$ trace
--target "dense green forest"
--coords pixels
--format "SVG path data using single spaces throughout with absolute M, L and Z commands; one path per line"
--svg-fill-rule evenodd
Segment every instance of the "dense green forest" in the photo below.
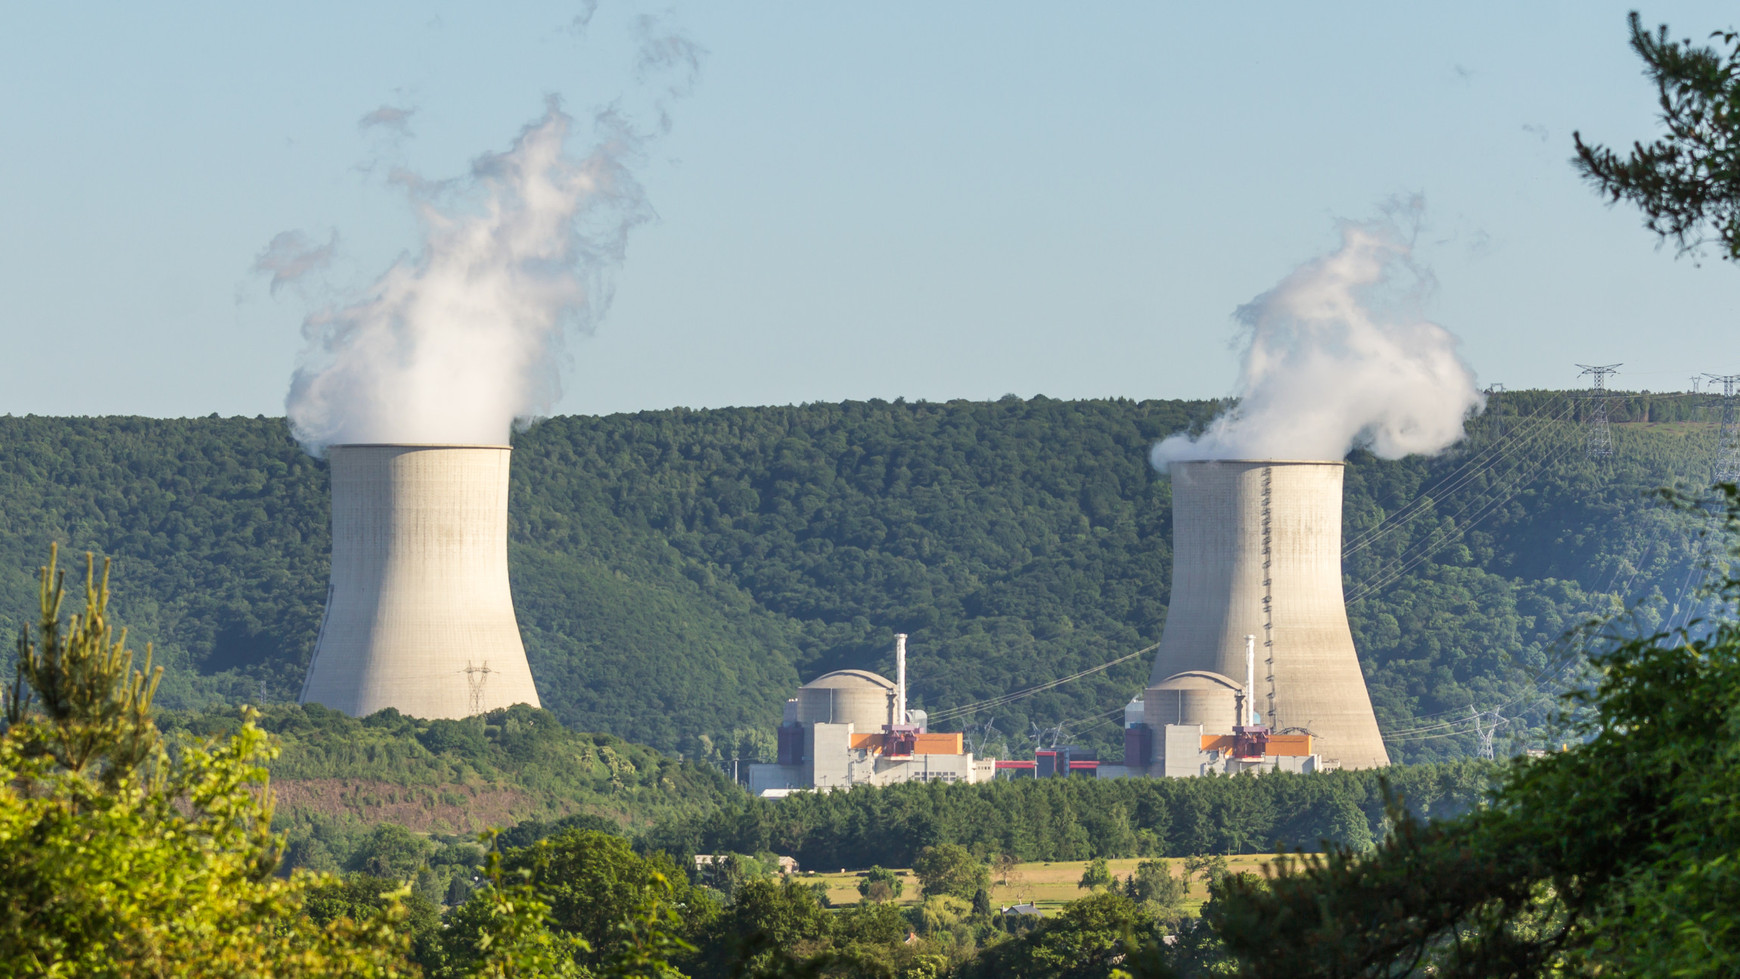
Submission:
M 875 865 L 910 867 L 923 847 L 952 843 L 987 858 L 1003 855 L 1022 862 L 1318 850 L 1324 842 L 1363 849 L 1382 836 L 1391 800 L 1424 819 L 1452 816 L 1476 806 L 1492 786 L 1493 763 L 1464 761 L 1307 775 L 1273 773 L 1260 777 L 1173 779 L 1020 778 L 975 785 L 922 783 L 797 795 L 774 802 L 752 798 L 714 813 L 671 817 L 642 836 L 643 847 L 676 854 L 771 851 L 796 857 L 801 866 L 862 869 Z
M 510 560 L 521 625 L 544 704 L 562 723 L 713 761 L 765 751 L 782 702 L 801 679 L 844 666 L 891 672 L 890 633 L 911 633 L 913 705 L 934 711 L 973 703 L 1104 663 L 1156 641 L 1164 621 L 1170 566 L 1169 484 L 1145 458 L 1154 440 L 1204 423 L 1221 405 L 1205 402 L 1019 400 L 991 402 L 875 402 L 549 418 L 515 437 Z M 1345 503 L 1349 608 L 1375 704 L 1397 760 L 1436 760 L 1476 750 L 1472 708 L 1498 727 L 1496 751 L 1557 744 L 1547 722 L 1556 692 L 1577 678 L 1585 644 L 1560 638 L 1574 625 L 1633 606 L 1622 630 L 1684 623 L 1713 547 L 1700 537 L 1705 521 L 1661 505 L 1654 489 L 1707 481 L 1716 442 L 1709 397 L 1679 394 L 1615 396 L 1612 456 L 1585 454 L 1587 401 L 1563 392 L 1512 392 L 1469 425 L 1467 439 L 1439 457 L 1385 461 L 1353 453 Z M 48 539 L 115 558 L 116 614 L 168 669 L 159 702 L 181 708 L 294 699 L 319 627 L 329 547 L 325 464 L 302 453 L 280 419 L 3 418 L 0 424 L 0 626 L 14 632 L 35 598 L 35 573 Z M 965 718 L 980 749 L 1020 754 L 1053 737 L 1117 751 L 1117 709 L 1144 684 L 1149 664 L 1141 657 L 1075 682 Z
M 1390 798 L 1425 819 L 1455 815 L 1476 805 L 1492 784 L 1493 763 L 1462 761 L 1305 776 L 1281 773 L 1261 778 L 1146 780 L 1028 777 L 983 784 L 914 783 L 769 801 L 748 797 L 714 767 L 683 761 L 612 736 L 568 731 L 551 713 L 522 705 L 467 720 L 410 719 L 390 709 L 359 720 L 313 704 L 270 706 L 254 722 L 274 737 L 279 753 L 269 764 L 277 827 L 290 833 L 290 865 L 327 869 L 366 864 L 380 825 L 396 845 L 404 831 L 465 844 L 483 829 L 508 827 L 504 840 L 517 846 L 575 825 L 634 838 L 641 849 L 687 857 L 695 853 L 785 854 L 810 867 L 910 866 L 924 845 L 957 844 L 980 856 L 1045 861 L 1313 850 L 1324 840 L 1360 847 L 1383 835 Z M 218 708 L 159 715 L 161 729 L 207 739 L 230 736 L 243 725 L 242 709 Z
M 420 720 L 389 709 L 359 720 L 312 704 L 267 706 L 255 722 L 274 737 L 280 753 L 269 764 L 280 827 L 299 835 L 311 827 L 347 832 L 381 822 L 399 823 L 414 831 L 464 835 L 521 822 L 587 815 L 595 825 L 626 833 L 647 829 L 656 821 L 705 816 L 740 800 L 742 793 L 717 768 L 684 761 L 611 735 L 573 732 L 548 712 L 522 705 L 463 720 Z M 201 711 L 163 712 L 159 727 L 204 738 L 226 736 L 242 726 L 241 709 L 214 708 Z

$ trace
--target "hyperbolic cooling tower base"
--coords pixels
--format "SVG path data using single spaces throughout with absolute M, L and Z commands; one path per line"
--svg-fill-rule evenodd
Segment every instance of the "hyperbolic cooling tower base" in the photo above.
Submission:
M 329 453 L 332 488 L 332 568 L 327 607 L 300 701 L 319 703 L 356 717 L 390 707 L 421 718 L 461 718 L 520 703 L 540 705 L 514 615 L 507 568 L 507 512 L 510 449 L 506 446 L 389 444 L 332 446 Z
M 1310 733 L 1324 761 L 1346 768 L 1380 767 L 1389 764 L 1347 623 L 1341 573 L 1342 463 L 1266 460 L 1173 462 L 1170 466 L 1174 520 L 1174 570 L 1169 608 L 1146 696 L 1149 728 L 1160 731 L 1165 724 L 1200 723 L 1213 730 L 1227 728 L 1240 679 L 1246 675 L 1246 636 L 1256 638 L 1254 707 L 1276 733 Z M 1186 683 L 1181 673 L 1220 679 Z

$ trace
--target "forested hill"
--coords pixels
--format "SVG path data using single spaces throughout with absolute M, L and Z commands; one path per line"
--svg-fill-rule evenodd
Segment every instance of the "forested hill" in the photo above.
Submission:
M 1154 440 L 1205 421 L 1218 407 L 1205 402 L 1022 400 L 1011 396 L 993 403 L 849 403 L 546 419 L 515 438 L 510 557 L 517 609 L 544 704 L 568 724 L 706 758 L 768 749 L 782 703 L 801 679 L 844 666 L 891 672 L 890 634 L 911 633 L 913 704 L 935 712 L 992 698 L 1099 665 L 1156 641 L 1164 619 L 1170 569 L 1169 485 L 1145 461 Z M 1379 713 L 1397 758 L 1431 759 L 1475 750 L 1470 708 L 1500 712 L 1499 751 L 1551 737 L 1539 727 L 1549 696 L 1574 672 L 1582 647 L 1557 641 L 1570 625 L 1638 598 L 1644 627 L 1679 621 L 1708 549 L 1696 536 L 1704 524 L 1651 501 L 1654 487 L 1707 481 L 1716 440 L 1707 397 L 1629 394 L 1613 401 L 1613 455 L 1586 454 L 1585 402 L 1560 392 L 1507 393 L 1456 448 L 1440 457 L 1386 462 L 1355 452 L 1346 476 L 1347 587 L 1354 627 Z M 300 452 L 281 419 L 0 418 L 0 625 L 14 630 L 36 605 L 35 573 L 50 540 L 114 557 L 117 614 L 170 670 L 159 699 L 169 706 L 294 698 L 314 642 L 325 590 L 329 543 L 325 464 Z M 1146 681 L 1145 657 L 961 719 L 1010 752 L 1030 751 L 1032 730 L 1066 723 L 1066 738 L 1112 746 L 1120 707 Z

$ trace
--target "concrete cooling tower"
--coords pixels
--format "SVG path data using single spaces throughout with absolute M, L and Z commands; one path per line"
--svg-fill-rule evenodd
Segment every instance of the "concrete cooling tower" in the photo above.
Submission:
M 1203 724 L 1208 731 L 1227 731 L 1236 720 L 1247 677 L 1247 636 L 1255 636 L 1253 708 L 1275 733 L 1309 733 L 1324 762 L 1346 768 L 1380 767 L 1389 763 L 1355 651 L 1345 611 L 1341 567 L 1342 462 L 1191 461 L 1170 463 L 1174 524 L 1173 579 L 1167 619 L 1143 703 L 1149 729 L 1161 732 L 1167 724 Z
M 461 718 L 520 703 L 539 705 L 513 609 L 507 566 L 507 511 L 510 447 L 491 445 L 359 444 L 332 446 L 329 451 L 332 492 L 332 567 L 326 610 L 301 698 L 359 717 L 389 707 L 422 718 Z

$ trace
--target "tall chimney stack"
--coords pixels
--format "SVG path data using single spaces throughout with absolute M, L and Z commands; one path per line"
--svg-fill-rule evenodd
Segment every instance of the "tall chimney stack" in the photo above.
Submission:
M 1246 653 L 1246 671 L 1244 709 L 1240 724 L 1251 725 L 1256 723 L 1257 712 L 1255 698 L 1255 635 L 1245 635 Z
M 895 634 L 896 670 L 896 691 L 895 714 L 893 721 L 895 725 L 908 724 L 906 670 L 906 646 L 907 634 Z

